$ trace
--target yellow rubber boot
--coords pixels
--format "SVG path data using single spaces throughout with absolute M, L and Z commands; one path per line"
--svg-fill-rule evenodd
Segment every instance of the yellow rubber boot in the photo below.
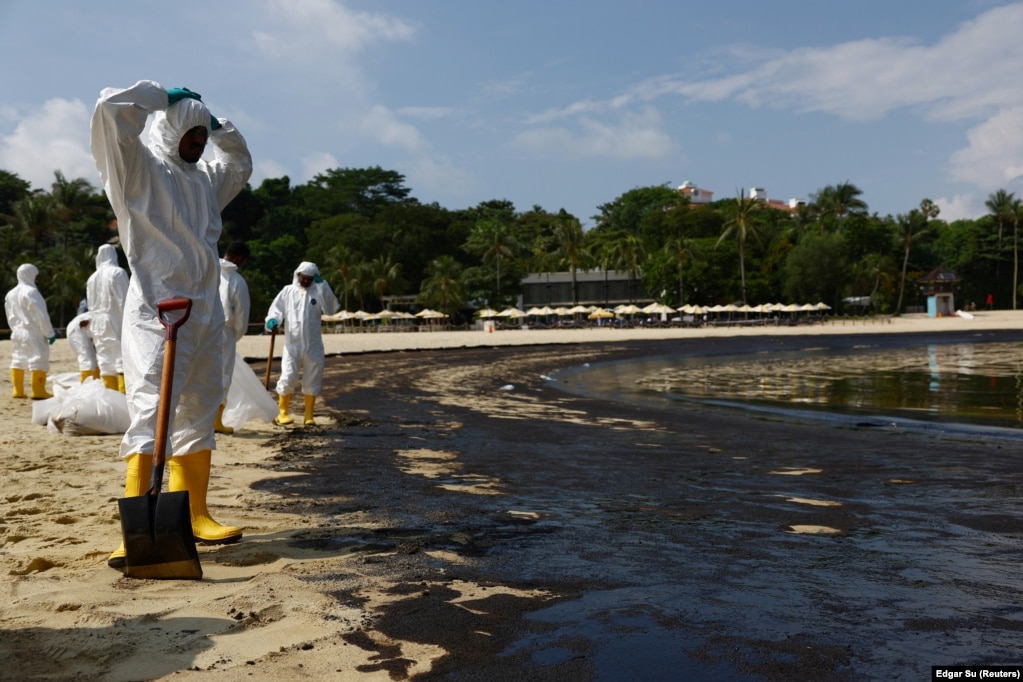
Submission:
M 112 390 L 118 390 L 118 383 L 116 375 L 102 375 L 101 379 L 102 379 L 105 388 Z
M 31 378 L 31 400 L 41 400 L 53 397 L 52 394 L 48 393 L 45 388 L 47 373 L 41 370 L 31 370 L 30 374 Z
M 225 405 L 221 404 L 218 409 L 213 430 L 217 433 L 226 434 L 234 434 L 234 429 L 223 424 L 222 418 L 225 407 Z
M 12 396 L 14 398 L 27 398 L 27 394 L 25 392 L 25 370 L 12 368 L 10 371 L 11 380 L 13 385 Z
M 124 497 L 133 497 L 142 495 L 149 490 L 152 476 L 152 455 L 140 454 L 133 454 L 124 459 L 127 464 Z M 111 568 L 124 569 L 126 552 L 123 539 L 120 545 L 109 557 L 107 563 Z
M 125 379 L 123 374 L 119 374 L 117 377 L 117 390 L 121 393 L 126 395 Z
M 284 425 L 293 423 L 294 419 L 290 417 L 288 413 L 291 401 L 291 394 L 287 395 L 279 395 L 279 414 L 276 420 L 278 424 Z
M 196 540 L 208 543 L 223 544 L 234 542 L 242 538 L 242 530 L 237 527 L 221 525 L 210 516 L 206 502 L 211 466 L 211 450 L 203 450 L 198 452 L 170 458 L 168 463 L 169 473 L 168 490 L 172 492 L 184 490 L 188 491 L 192 531 Z
M 89 375 L 97 381 L 101 379 L 100 372 L 99 368 L 98 367 L 91 370 Z
M 92 377 L 92 370 L 80 370 L 80 383 L 84 383 L 88 378 Z
M 315 425 L 315 421 L 313 417 L 313 412 L 316 396 L 314 395 L 304 395 L 304 406 L 305 410 L 304 415 L 304 425 L 308 426 Z

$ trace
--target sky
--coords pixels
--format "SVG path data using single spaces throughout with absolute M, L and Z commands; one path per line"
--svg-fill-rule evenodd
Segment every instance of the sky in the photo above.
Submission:
M 1023 196 L 1023 3 L 991 0 L 858 0 L 853 4 L 806 0 L 719 0 L 699 3 L 680 0 L 517 0 L 511 3 L 476 0 L 222 0 L 215 2 L 128 0 L 0 0 L 0 168 L 48 190 L 56 172 L 101 186 L 89 149 L 89 121 L 100 90 L 147 80 L 200 92 L 213 114 L 230 119 L 247 139 L 255 164 L 251 185 L 287 175 L 296 186 L 329 169 L 380 167 L 402 174 L 413 198 L 454 210 L 506 199 L 520 211 L 566 209 L 590 228 L 602 205 L 637 187 L 691 182 L 722 200 L 759 186 L 774 200 L 809 199 L 824 186 L 852 182 L 872 212 L 894 216 L 916 208 L 925 197 L 937 202 L 944 220 L 980 217 L 990 194 L 1002 188 Z

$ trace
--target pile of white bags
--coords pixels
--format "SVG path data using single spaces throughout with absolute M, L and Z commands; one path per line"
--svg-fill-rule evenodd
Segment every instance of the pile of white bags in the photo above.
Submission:
M 125 396 L 118 391 L 106 388 L 101 380 L 90 378 L 79 384 L 79 375 L 75 373 L 55 377 L 53 383 L 53 398 L 33 402 L 33 423 L 47 426 L 48 430 L 71 436 L 124 433 L 130 424 Z
M 81 384 L 78 372 L 55 375 L 52 386 L 54 398 L 32 402 L 32 423 L 47 426 L 48 430 L 70 436 L 113 434 L 124 433 L 130 425 L 126 397 L 118 391 L 107 389 L 102 381 L 90 378 Z M 228 393 L 222 420 L 225 425 L 240 430 L 251 418 L 271 422 L 277 415 L 277 404 L 270 396 L 250 366 L 236 355 L 232 383 Z

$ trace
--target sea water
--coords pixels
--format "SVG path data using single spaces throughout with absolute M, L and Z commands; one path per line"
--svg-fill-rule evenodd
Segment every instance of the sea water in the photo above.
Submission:
M 603 363 L 587 368 L 576 368 L 561 378 L 569 391 L 665 406 L 668 401 L 700 402 L 829 419 L 843 419 L 865 425 L 902 425 L 933 429 L 994 432 L 1023 439 L 1023 343 L 992 343 L 931 343 L 898 347 L 803 347 L 796 350 L 766 350 L 726 355 L 684 353 Z

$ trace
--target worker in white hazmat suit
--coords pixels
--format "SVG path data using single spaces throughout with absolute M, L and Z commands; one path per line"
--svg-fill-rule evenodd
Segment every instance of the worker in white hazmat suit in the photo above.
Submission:
M 92 330 L 92 320 L 89 312 L 83 312 L 74 317 L 67 325 L 66 335 L 70 346 L 75 353 L 80 373 L 80 380 L 83 384 L 88 378 L 98 379 L 101 377 Z
M 125 392 L 121 343 L 123 314 L 129 283 L 128 273 L 119 265 L 116 246 L 104 244 L 99 247 L 96 257 L 96 270 L 88 279 L 86 284 L 87 304 L 91 317 L 90 327 L 95 345 L 100 374 L 105 386 L 113 390 Z
M 289 414 L 291 397 L 296 389 L 301 388 L 305 402 L 304 425 L 314 425 L 313 410 L 316 396 L 320 393 L 323 375 L 324 355 L 321 327 L 321 316 L 337 313 L 339 302 L 328 284 L 320 276 L 317 266 L 310 262 L 302 262 L 295 271 L 293 283 L 284 287 L 275 298 L 266 317 L 266 328 L 270 331 L 283 324 L 285 338 L 281 374 L 276 387 L 279 403 L 278 424 L 289 424 L 295 421 Z
M 222 420 L 225 404 L 235 365 L 236 345 L 246 333 L 250 311 L 250 297 L 247 284 L 238 271 L 248 257 L 250 250 L 244 242 L 232 242 L 227 248 L 220 262 L 221 270 L 219 293 L 225 316 L 225 333 L 223 351 L 223 396 L 216 417 L 214 429 L 217 433 L 232 434 L 234 429 L 224 425 Z
M 17 270 L 18 284 L 5 295 L 5 312 L 11 332 L 11 354 L 10 374 L 13 387 L 12 397 L 17 398 L 26 398 L 25 387 L 25 372 L 30 371 L 31 399 L 38 400 L 53 397 L 45 389 L 46 379 L 49 368 L 50 345 L 54 343 L 56 336 L 49 317 L 45 300 L 35 285 L 39 270 L 33 264 L 21 264 Z
M 139 496 L 149 488 L 164 350 L 165 331 L 158 318 L 157 305 L 162 300 L 185 297 L 194 301 L 189 320 L 178 330 L 168 446 L 169 491 L 188 490 L 192 528 L 197 541 L 230 542 L 241 538 L 241 529 L 221 525 L 211 518 L 206 502 L 214 437 L 213 425 L 222 394 L 222 355 L 224 315 L 218 292 L 220 275 L 217 243 L 222 227 L 220 213 L 245 185 L 253 168 L 245 140 L 228 120 L 213 118 L 198 94 L 183 88 L 166 89 L 153 81 L 141 81 L 126 89 L 106 89 L 100 95 L 91 122 L 91 147 L 108 198 L 117 217 L 120 240 L 132 274 L 125 305 L 122 346 L 127 401 L 131 423 L 121 443 L 121 454 L 127 461 L 125 496 Z M 107 559 L 110 566 L 124 567 L 124 544 Z M 140 138 L 150 114 L 154 116 L 148 146 Z M 210 141 L 216 157 L 211 162 L 201 158 Z

